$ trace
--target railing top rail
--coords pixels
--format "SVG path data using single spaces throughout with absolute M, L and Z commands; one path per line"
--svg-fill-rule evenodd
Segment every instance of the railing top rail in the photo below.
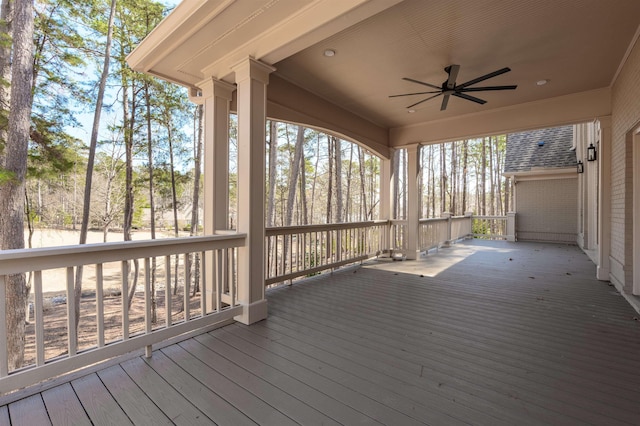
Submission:
M 8 250 L 0 251 L 0 275 L 5 275 L 21 273 L 32 271 L 75 266 L 90 264 L 129 260 L 133 259 L 187 253 L 233 247 L 244 246 L 246 242 L 246 233 L 233 233 L 231 234 L 191 237 L 171 238 L 152 240 L 101 243 L 69 246 Z
M 444 222 L 448 221 L 448 218 L 421 218 L 423 219 L 419 219 L 419 223 L 438 222 Z
M 495 215 L 475 215 L 471 217 L 474 219 L 481 219 L 494 220 L 492 219 L 501 220 L 506 220 L 507 218 L 507 216 Z
M 346 229 L 371 227 L 388 224 L 390 222 L 386 220 L 373 220 L 375 221 L 351 222 L 328 224 L 300 225 L 301 226 L 274 227 L 270 227 L 265 229 L 266 236 L 271 236 L 285 234 L 293 234 L 309 232 L 316 232 Z

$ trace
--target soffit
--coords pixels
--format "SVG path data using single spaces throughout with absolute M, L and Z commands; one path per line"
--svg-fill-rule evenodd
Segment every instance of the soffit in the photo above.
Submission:
M 543 1 L 518 0 L 406 0 L 275 64 L 278 74 L 289 81 L 362 116 L 383 127 L 395 128 L 455 117 L 609 86 L 637 30 L 640 20 L 640 2 L 636 0 L 617 0 L 614 8 L 610 0 L 565 0 Z M 417 96 L 389 99 L 390 95 L 431 89 L 401 79 L 407 77 L 439 85 L 447 78 L 444 67 L 451 64 L 461 64 L 458 84 L 504 67 L 510 67 L 512 71 L 477 85 L 519 85 L 515 91 L 480 92 L 472 94 L 488 101 L 484 106 L 451 96 L 447 111 L 440 111 L 441 97 L 416 106 L 415 113 L 408 113 L 407 106 L 427 96 Z M 335 50 L 336 55 L 330 58 L 323 56 L 323 51 L 329 48 Z M 543 86 L 535 85 L 541 79 L 548 79 L 549 83 Z
M 233 81 L 230 68 L 248 55 L 274 66 L 280 77 L 383 128 L 409 129 L 430 123 L 460 122 L 455 118 L 508 110 L 514 106 L 609 87 L 640 24 L 640 1 L 635 0 L 608 0 L 241 0 L 184 0 L 127 59 L 133 68 L 192 88 L 211 77 Z M 447 78 L 443 68 L 451 64 L 461 64 L 457 84 L 508 66 L 513 70 L 478 85 L 518 84 L 516 91 L 473 93 L 488 102 L 483 106 L 452 96 L 446 111 L 440 111 L 440 97 L 424 103 L 409 115 L 406 106 L 419 100 L 420 96 L 390 99 L 389 95 L 425 90 L 420 86 L 401 79 L 407 77 L 439 85 Z M 329 59 L 322 54 L 329 47 L 337 54 Z M 549 83 L 541 87 L 534 83 L 547 78 Z

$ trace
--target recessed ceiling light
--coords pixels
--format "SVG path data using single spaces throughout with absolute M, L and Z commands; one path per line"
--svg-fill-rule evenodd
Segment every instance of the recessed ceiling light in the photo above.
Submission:
M 325 57 L 332 57 L 336 55 L 336 51 L 332 49 L 326 49 L 323 54 L 324 54 Z
M 417 111 L 414 109 L 409 109 L 407 112 L 411 114 L 411 113 L 415 113 Z
M 542 86 L 546 84 L 551 80 L 547 79 L 541 79 L 543 80 L 539 80 L 535 83 L 537 84 L 535 85 Z

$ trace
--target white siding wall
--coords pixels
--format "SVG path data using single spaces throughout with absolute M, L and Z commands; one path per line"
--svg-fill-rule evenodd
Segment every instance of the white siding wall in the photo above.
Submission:
M 611 229 L 611 269 L 612 279 L 624 285 L 625 292 L 631 293 L 632 273 L 632 224 L 633 219 L 632 196 L 632 147 L 631 140 L 627 140 L 627 135 L 640 121 L 640 42 L 636 42 L 635 46 L 631 52 L 612 88 L 612 190 Z
M 548 241 L 576 243 L 578 225 L 578 207 L 577 203 L 578 183 L 576 178 L 533 180 L 519 181 L 516 186 L 516 203 L 517 209 L 516 226 L 517 238 L 521 241 Z

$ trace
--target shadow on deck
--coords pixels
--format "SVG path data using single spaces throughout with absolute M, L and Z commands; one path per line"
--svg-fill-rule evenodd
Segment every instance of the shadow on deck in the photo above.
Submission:
M 232 424 L 366 424 L 501 425 L 596 424 L 601 425 L 636 424 L 640 423 L 640 323 L 635 312 L 610 284 L 595 280 L 595 265 L 577 247 L 552 244 L 484 242 L 476 240 L 447 248 L 418 261 L 377 261 L 268 292 L 270 319 L 251 326 L 231 325 L 155 351 L 152 358 L 135 357 L 0 407 L 0 424 Z

